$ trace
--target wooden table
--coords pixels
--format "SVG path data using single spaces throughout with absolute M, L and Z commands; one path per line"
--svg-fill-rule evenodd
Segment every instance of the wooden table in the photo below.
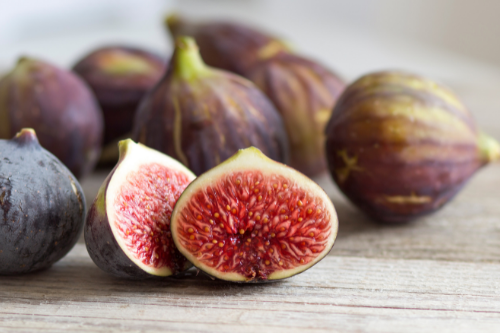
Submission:
M 78 331 L 107 332 L 262 332 L 266 331 L 285 332 L 327 331 L 332 332 L 456 332 L 500 331 L 500 165 L 492 165 L 479 172 L 453 202 L 437 213 L 410 224 L 395 226 L 379 225 L 369 220 L 346 201 L 326 176 L 317 179 L 332 198 L 340 219 L 339 236 L 331 254 L 309 271 L 282 282 L 260 285 L 241 285 L 209 280 L 193 271 L 188 277 L 160 282 L 138 282 L 115 279 L 100 271 L 91 261 L 81 240 L 69 254 L 49 270 L 31 275 L 0 278 L 0 331 L 31 332 L 74 332 Z M 417 46 L 391 47 L 391 43 L 376 45 L 363 36 L 340 39 L 339 44 L 310 42 L 305 34 L 300 35 L 303 24 L 295 27 L 299 45 L 310 47 L 310 52 L 332 60 L 332 67 L 344 69 L 345 76 L 352 79 L 364 71 L 384 67 L 406 68 L 441 79 L 454 88 L 475 113 L 481 126 L 495 136 L 500 138 L 500 73 L 495 69 L 435 51 L 425 51 Z M 106 173 L 100 172 L 83 182 L 89 205 Z M 369 57 L 352 57 L 350 53 L 371 55 Z

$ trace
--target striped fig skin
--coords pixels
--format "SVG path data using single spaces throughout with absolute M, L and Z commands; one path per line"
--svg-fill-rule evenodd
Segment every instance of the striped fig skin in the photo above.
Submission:
M 324 153 L 325 138 L 323 133 L 336 101 L 346 86 L 341 78 L 317 62 L 295 54 L 278 38 L 242 24 L 217 21 L 202 23 L 193 23 L 174 15 L 168 18 L 166 23 L 172 36 L 186 34 L 194 37 L 199 46 L 202 57 L 208 65 L 234 72 L 247 78 L 257 85 L 273 103 L 282 116 L 285 124 L 290 145 L 291 157 L 290 165 L 308 176 L 315 176 L 327 170 L 327 165 Z
M 210 68 L 203 64 L 193 40 L 185 43 L 181 37 L 166 75 L 161 81 L 144 99 L 136 114 L 133 132 L 133 138 L 140 143 L 162 152 L 178 160 L 198 175 L 214 167 L 233 155 L 240 149 L 255 146 L 270 158 L 283 163 L 288 163 L 289 150 L 285 127 L 280 115 L 265 95 L 250 81 L 231 73 Z M 191 73 L 192 77 L 181 77 L 184 70 Z M 199 60 L 199 65 L 193 64 L 191 59 L 185 59 L 194 56 L 196 64 Z
M 378 220 L 388 222 L 404 222 L 439 209 L 452 198 L 478 169 L 498 156 L 498 144 L 492 139 L 478 132 L 471 114 L 450 90 L 430 80 L 407 73 L 397 72 L 380 72 L 361 77 L 346 89 L 338 101 L 326 129 L 326 151 L 329 167 L 334 180 L 347 197 L 368 215 Z
M 294 54 L 281 53 L 258 64 L 247 73 L 247 77 L 259 87 L 271 100 L 281 114 L 286 127 L 291 149 L 291 166 L 309 176 L 316 175 L 327 170 L 327 165 L 324 152 L 325 138 L 323 134 L 327 123 L 332 113 L 333 106 L 345 87 L 344 83 L 338 76 L 319 64 L 315 62 Z
M 275 54 L 288 51 L 288 47 L 277 38 L 241 24 L 229 22 L 221 22 L 191 23 L 176 15 L 171 15 L 166 20 L 166 24 L 171 34 L 174 38 L 185 35 L 193 37 L 200 48 L 200 53 L 203 59 L 208 65 L 233 72 L 244 76 L 248 69 L 264 58 L 267 58 Z

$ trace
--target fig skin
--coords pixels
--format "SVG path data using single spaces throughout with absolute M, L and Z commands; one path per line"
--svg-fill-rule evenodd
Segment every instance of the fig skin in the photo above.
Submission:
M 284 163 L 288 161 L 288 141 L 284 125 L 281 117 L 267 97 L 249 81 L 232 73 L 213 69 L 205 65 L 201 59 L 196 44 L 191 37 L 178 37 L 176 44 L 176 48 L 167 72 L 164 78 L 144 99 L 137 112 L 133 132 L 133 139 L 150 147 L 165 153 L 181 162 L 198 175 L 221 163 L 242 148 L 253 146 L 260 148 L 270 158 Z
M 327 164 L 324 152 L 325 139 L 324 132 L 327 123 L 332 113 L 333 106 L 345 87 L 344 82 L 336 75 L 317 63 L 297 55 L 286 53 L 281 53 L 262 61 L 249 70 L 246 77 L 256 84 L 270 99 L 282 115 L 287 130 L 291 152 L 291 158 L 290 165 L 308 176 L 315 176 L 327 170 Z
M 12 71 L 0 80 L 0 138 L 8 139 L 24 127 L 32 128 L 36 131 L 41 145 L 52 153 L 67 166 L 77 178 L 82 178 L 92 171 L 100 154 L 103 131 L 103 120 L 102 113 L 92 93 L 85 83 L 73 73 L 59 68 L 46 62 L 22 57 Z
M 236 73 L 243 76 L 247 73 L 248 69 L 252 67 L 263 58 L 268 58 L 276 54 L 284 52 L 288 52 L 289 48 L 284 42 L 277 38 L 244 25 L 230 22 L 210 22 L 197 24 L 189 22 L 174 13 L 165 18 L 165 24 L 174 39 L 180 36 L 190 36 L 194 38 L 199 47 L 202 58 L 208 65 Z
M 159 279 L 164 277 L 147 272 L 128 257 L 120 246 L 110 226 L 109 213 L 107 209 L 107 204 L 106 199 L 110 183 L 118 169 L 132 149 L 149 149 L 145 147 L 139 148 L 132 140 L 128 139 L 119 142 L 120 159 L 114 168 L 107 177 L 101 186 L 95 199 L 89 210 L 84 226 L 84 237 L 88 253 L 95 264 L 103 271 L 116 277 L 134 280 L 153 279 Z M 173 274 L 177 275 L 192 266 L 187 260 L 183 258 L 186 264 L 184 267 L 177 267 Z M 144 161 L 139 158 L 133 162 L 139 164 Z M 186 169 L 192 180 L 196 177 Z M 182 257 L 179 252 L 178 256 Z
M 65 166 L 53 155 L 39 145 L 35 132 L 31 129 L 24 129 L 11 140 L 0 140 L 0 275 L 13 275 L 33 272 L 47 268 L 66 255 L 72 248 L 77 241 L 82 229 L 86 211 L 86 204 L 84 194 L 77 180 Z
M 89 86 L 95 95 L 104 115 L 104 145 L 131 133 L 135 112 L 141 100 L 145 95 L 159 80 L 165 72 L 167 60 L 158 55 L 148 51 L 133 47 L 116 45 L 101 47 L 89 53 L 74 65 L 73 69 Z M 117 147 L 116 142 L 113 147 Z
M 165 20 L 172 37 L 182 34 L 193 36 L 198 44 L 203 59 L 208 65 L 234 72 L 249 79 L 261 89 L 273 103 L 282 116 L 285 124 L 290 145 L 291 157 L 290 165 L 308 176 L 315 176 L 327 171 L 327 166 L 324 150 L 325 141 L 324 130 L 337 99 L 345 88 L 345 83 L 338 75 L 317 62 L 296 54 L 277 38 L 241 24 L 222 22 L 192 23 L 173 14 Z
M 495 140 L 478 131 L 472 116 L 466 108 L 449 89 L 428 79 L 404 72 L 388 71 L 365 75 L 349 86 L 341 96 L 326 129 L 326 152 L 332 177 L 344 194 L 357 206 L 375 220 L 394 223 L 405 222 L 435 211 L 451 200 L 478 169 L 500 157 L 500 146 Z

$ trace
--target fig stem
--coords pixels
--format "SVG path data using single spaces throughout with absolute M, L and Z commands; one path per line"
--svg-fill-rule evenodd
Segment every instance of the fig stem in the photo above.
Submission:
M 484 133 L 485 132 L 480 132 L 478 138 L 478 146 L 480 151 L 481 157 L 486 163 L 489 163 L 498 160 L 500 157 L 500 145 L 498 141 L 492 137 Z
M 29 128 L 24 128 L 19 132 L 17 133 L 13 139 L 18 142 L 22 144 L 34 143 L 39 144 L 38 139 L 34 130 L 35 129 Z
M 185 80 L 191 80 L 204 75 L 209 71 L 208 67 L 205 64 L 202 59 L 197 45 L 194 39 L 190 37 L 181 36 L 176 39 L 176 45 L 173 57 L 173 71 L 174 77 Z

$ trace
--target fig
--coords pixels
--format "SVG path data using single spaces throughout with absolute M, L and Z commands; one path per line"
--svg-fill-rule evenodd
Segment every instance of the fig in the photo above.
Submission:
M 177 202 L 172 215 L 171 226 L 173 240 L 181 253 L 198 268 L 211 276 L 228 281 L 243 282 L 261 282 L 287 278 L 304 271 L 313 266 L 329 253 L 337 236 L 338 224 L 336 212 L 331 201 L 324 191 L 314 182 L 296 170 L 269 159 L 257 148 L 251 147 L 241 150 L 223 163 L 200 176 L 187 187 Z
M 193 36 L 199 45 L 202 57 L 208 65 L 232 71 L 245 77 L 255 83 L 268 97 L 283 117 L 289 140 L 291 153 L 290 165 L 309 176 L 317 175 L 328 170 L 324 150 L 325 141 L 324 130 L 336 101 L 345 87 L 343 80 L 336 74 L 317 62 L 296 54 L 276 38 L 249 27 L 240 24 L 219 22 L 210 22 L 197 24 L 188 22 L 174 15 L 167 18 L 167 24 L 172 36 L 187 34 Z
M 194 40 L 188 37 L 179 37 L 176 42 L 176 47 L 168 71 L 161 81 L 146 97 L 137 111 L 133 132 L 134 139 L 152 148 L 167 154 L 180 161 L 198 175 L 210 169 L 231 156 L 241 148 L 256 146 L 273 159 L 285 163 L 288 158 L 288 142 L 285 129 L 281 117 L 267 97 L 249 81 L 232 73 L 210 68 L 203 63 Z
M 326 129 L 326 152 L 331 173 L 336 184 L 353 203 L 374 219 L 386 222 L 405 222 L 437 210 L 449 201 L 479 168 L 500 157 L 500 146 L 494 139 L 479 131 L 471 114 L 450 89 L 429 79 L 408 73 L 396 71 L 387 71 L 365 75 L 349 86 L 341 96 Z
M 96 49 L 84 57 L 74 65 L 73 69 L 92 89 L 103 112 L 104 118 L 104 144 L 107 144 L 126 135 L 130 134 L 136 109 L 144 95 L 157 83 L 164 73 L 166 68 L 166 60 L 151 52 L 134 47 L 122 46 L 107 46 Z M 116 143 L 112 147 L 117 148 Z
M 71 173 L 56 157 L 40 146 L 34 129 L 23 129 L 10 140 L 0 140 L 0 275 L 12 275 L 32 272 L 48 268 L 68 253 L 77 241 L 82 229 L 85 217 L 86 205 L 84 194 L 77 180 Z
M 194 38 L 199 47 L 202 58 L 208 65 L 233 72 L 244 76 L 248 69 L 264 58 L 268 58 L 276 54 L 289 51 L 287 44 L 275 37 L 244 25 L 230 22 L 220 22 L 192 23 L 175 14 L 166 17 L 165 23 L 172 36 L 176 38 L 180 36 L 190 36 Z
M 171 213 L 178 198 L 187 185 L 195 178 L 194 174 L 177 161 L 159 152 L 127 139 L 119 142 L 120 160 L 103 183 L 88 213 L 84 228 L 85 243 L 90 256 L 96 265 L 104 271 L 118 277 L 134 279 L 141 279 L 151 277 L 163 277 L 178 274 L 191 266 L 175 247 L 171 237 L 170 226 Z
M 35 130 L 42 146 L 61 160 L 77 178 L 81 178 L 91 172 L 95 165 L 100 153 L 103 128 L 102 113 L 92 93 L 85 83 L 75 74 L 45 62 L 33 59 L 22 57 L 12 71 L 0 80 L 0 138 L 7 139 L 26 126 Z

